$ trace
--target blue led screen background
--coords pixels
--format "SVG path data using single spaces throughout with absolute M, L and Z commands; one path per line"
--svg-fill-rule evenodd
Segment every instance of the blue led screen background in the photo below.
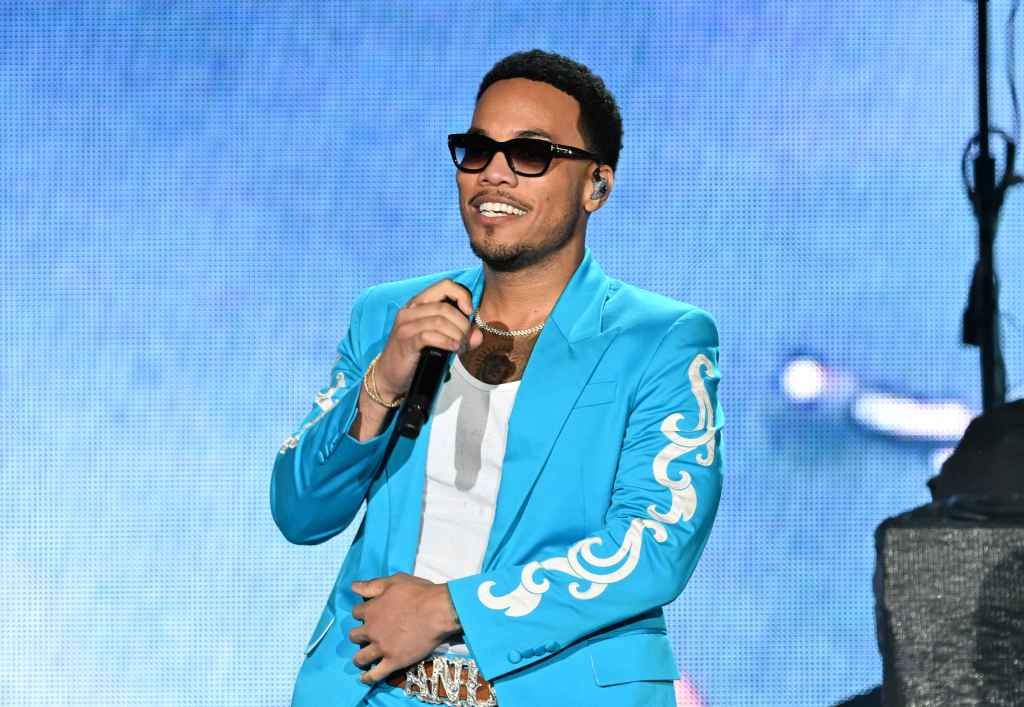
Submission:
M 960 318 L 976 253 L 975 226 L 959 179 L 960 150 L 976 129 L 974 4 L 961 1 L 910 3 L 766 0 L 762 2 L 276 3 L 152 2 L 0 3 L 0 265 L 2 269 L 0 403 L 5 441 L 0 459 L 0 705 L 285 705 L 308 638 L 353 532 L 316 548 L 290 547 L 274 527 L 267 504 L 274 455 L 324 387 L 356 293 L 373 284 L 471 264 L 444 135 L 467 128 L 479 79 L 494 62 L 511 51 L 539 47 L 568 54 L 602 75 L 623 108 L 626 141 L 610 202 L 591 222 L 588 242 L 607 273 L 714 313 L 721 329 L 726 485 L 716 528 L 690 586 L 666 612 L 680 669 L 679 704 L 825 706 L 880 683 L 871 591 L 874 527 L 886 517 L 923 503 L 943 442 L 907 441 L 866 429 L 850 413 L 859 390 L 980 408 L 978 353 L 959 344 Z M 997 251 L 1011 398 L 1024 394 L 1024 196 L 1011 192 L 1002 216 Z M 794 403 L 779 386 L 780 373 L 798 356 L 818 361 L 834 390 L 812 403 Z M 994 123 L 1011 126 L 1002 39 L 1008 1 L 992 4 Z

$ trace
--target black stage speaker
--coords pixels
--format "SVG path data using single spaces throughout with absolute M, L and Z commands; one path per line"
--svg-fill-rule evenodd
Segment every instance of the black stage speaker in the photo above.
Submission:
M 1024 494 L 976 497 L 954 497 L 944 502 L 930 504 L 885 521 L 876 532 L 877 559 L 875 589 L 879 645 L 883 660 L 882 704 L 886 707 L 1024 707 Z

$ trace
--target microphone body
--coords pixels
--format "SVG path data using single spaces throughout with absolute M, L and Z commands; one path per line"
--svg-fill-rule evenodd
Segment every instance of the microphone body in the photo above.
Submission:
M 405 438 L 416 439 L 429 417 L 434 406 L 437 395 L 451 364 L 452 352 L 433 347 L 424 347 L 421 352 L 406 399 L 400 411 L 399 434 Z

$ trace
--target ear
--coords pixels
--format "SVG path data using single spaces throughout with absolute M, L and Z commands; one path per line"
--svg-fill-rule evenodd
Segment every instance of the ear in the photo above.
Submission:
M 614 172 L 609 165 L 602 165 L 594 170 L 591 180 L 587 180 L 585 187 L 587 191 L 584 201 L 584 209 L 589 212 L 594 212 L 601 208 L 607 200 L 612 188 L 614 180 Z

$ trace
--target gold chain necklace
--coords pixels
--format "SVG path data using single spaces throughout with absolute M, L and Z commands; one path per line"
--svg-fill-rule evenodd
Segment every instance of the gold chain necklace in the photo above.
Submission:
M 482 320 L 479 315 L 479 306 L 474 312 L 474 321 L 478 327 L 482 330 L 495 335 L 507 337 L 513 337 L 526 336 L 538 332 L 542 330 L 546 322 L 528 329 L 508 331 L 495 328 L 489 325 Z

